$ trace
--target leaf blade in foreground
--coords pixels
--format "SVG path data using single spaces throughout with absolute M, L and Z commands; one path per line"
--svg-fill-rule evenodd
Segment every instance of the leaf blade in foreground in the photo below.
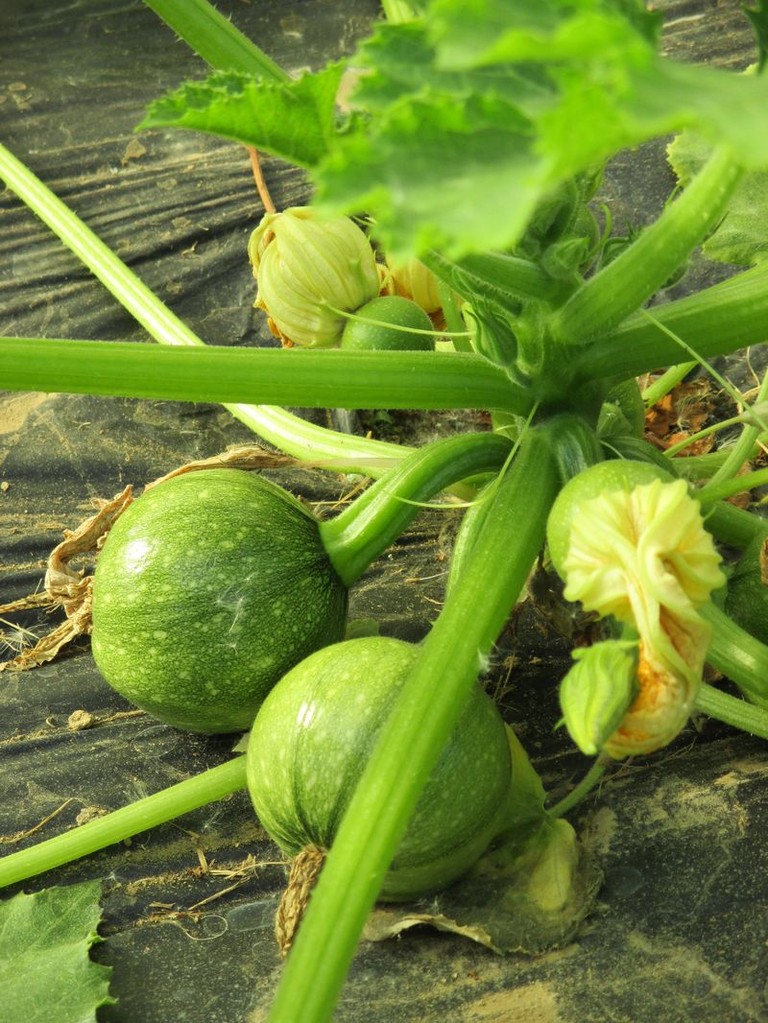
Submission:
M 204 132 L 252 146 L 305 168 L 313 167 L 327 153 L 335 131 L 335 101 L 344 64 L 337 61 L 315 74 L 308 73 L 286 83 L 263 79 L 232 71 L 214 74 L 203 82 L 189 82 L 151 104 L 138 129 L 177 127 Z
M 452 260 L 483 249 L 513 249 L 519 244 L 534 207 L 579 174 L 588 173 L 623 149 L 687 128 L 731 149 L 733 162 L 751 172 L 768 167 L 768 78 L 676 63 L 655 51 L 658 18 L 634 0 L 493 0 L 468 6 L 458 0 L 435 2 L 424 21 L 380 27 L 361 48 L 354 63 L 363 70 L 350 102 L 359 117 L 314 172 L 318 203 L 329 215 L 366 210 L 372 217 L 377 238 L 394 258 L 402 260 L 436 247 Z
M 109 994 L 109 978 L 113 969 L 89 961 L 88 951 L 99 940 L 96 930 L 102 915 L 99 905 L 100 882 L 96 881 L 60 888 L 48 888 L 32 895 L 21 893 L 0 904 L 0 983 L 4 1019 L 36 1023 L 95 1023 L 97 1007 L 117 1001 Z

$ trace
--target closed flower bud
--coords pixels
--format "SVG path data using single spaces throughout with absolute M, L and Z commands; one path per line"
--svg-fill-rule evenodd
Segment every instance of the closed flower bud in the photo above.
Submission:
M 441 301 L 439 296 L 437 279 L 424 263 L 414 258 L 403 264 L 396 265 L 388 264 L 389 270 L 389 277 L 388 286 L 392 293 L 412 300 L 431 316 L 438 313 L 441 309 Z
M 607 741 L 620 726 L 637 693 L 637 644 L 618 640 L 607 640 L 573 652 L 574 664 L 561 682 L 559 694 L 564 723 L 578 748 L 586 755 L 594 755 L 601 751 Z
M 346 319 L 338 311 L 353 312 L 380 293 L 380 281 L 373 250 L 364 232 L 348 216 L 322 220 L 311 207 L 293 207 L 277 213 L 267 213 L 251 236 L 248 247 L 248 254 L 259 286 L 255 307 L 265 310 L 271 331 L 286 344 L 322 347 L 338 344 Z

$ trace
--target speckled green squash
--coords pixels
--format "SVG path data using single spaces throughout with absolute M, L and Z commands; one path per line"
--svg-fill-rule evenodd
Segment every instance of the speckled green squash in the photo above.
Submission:
M 177 476 L 147 491 L 117 520 L 98 558 L 93 587 L 93 656 L 106 681 L 129 700 L 170 725 L 199 732 L 228 732 L 247 729 L 266 694 L 284 673 L 314 650 L 343 637 L 348 593 L 330 562 L 319 535 L 317 521 L 286 491 L 260 476 L 239 470 L 213 469 Z
M 416 646 L 392 638 L 370 637 L 350 640 L 319 650 L 289 672 L 270 693 L 259 711 L 250 736 L 247 757 L 247 782 L 261 824 L 286 854 L 292 856 L 311 843 L 328 849 L 358 780 L 395 699 L 419 652 Z M 483 854 L 504 820 L 511 779 L 511 759 L 505 727 L 496 706 L 479 687 L 475 687 L 464 711 L 430 777 L 386 878 L 380 898 L 392 901 L 412 899 L 439 890 L 458 878 Z

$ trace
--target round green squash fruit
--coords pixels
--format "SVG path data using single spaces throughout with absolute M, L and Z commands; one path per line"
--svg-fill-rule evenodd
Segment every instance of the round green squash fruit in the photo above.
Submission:
M 174 727 L 208 733 L 247 730 L 265 696 L 282 675 L 313 651 L 344 636 L 348 593 L 331 563 L 320 538 L 317 520 L 290 494 L 264 477 L 240 470 L 212 469 L 176 476 L 146 491 L 122 514 L 109 533 L 98 558 L 93 582 L 92 649 L 97 666 L 108 683 L 135 705 Z
M 635 487 L 647 485 L 658 479 L 667 481 L 671 478 L 653 463 L 621 459 L 611 459 L 588 467 L 571 478 L 560 491 L 549 514 L 547 526 L 547 543 L 553 565 L 561 576 L 569 548 L 572 524 L 577 518 L 585 515 L 584 505 L 596 498 L 615 491 L 631 492 Z
M 250 734 L 247 755 L 247 783 L 257 816 L 270 836 L 288 856 L 295 856 L 308 845 L 329 848 L 357 783 L 398 694 L 419 653 L 415 645 L 388 637 L 366 637 L 350 640 L 320 649 L 291 670 L 274 688 L 261 706 Z M 495 704 L 478 686 L 474 686 L 464 709 L 420 797 L 413 816 L 386 877 L 379 897 L 390 902 L 417 898 L 442 889 L 468 870 L 503 828 L 511 783 L 511 757 L 505 726 Z
M 345 350 L 389 350 L 406 351 L 435 350 L 434 327 L 427 313 L 412 300 L 399 296 L 381 296 L 371 300 L 356 311 L 356 317 L 347 321 L 341 337 L 340 347 Z M 429 333 L 413 333 L 414 329 Z

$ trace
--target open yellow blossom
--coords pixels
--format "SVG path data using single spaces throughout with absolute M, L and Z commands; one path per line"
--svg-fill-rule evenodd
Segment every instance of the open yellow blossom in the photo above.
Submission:
M 704 527 L 699 505 L 688 493 L 686 482 L 656 479 L 630 489 L 609 489 L 579 502 L 577 512 L 571 514 L 567 547 L 559 567 L 565 581 L 565 599 L 580 602 L 586 610 L 612 616 L 636 630 L 639 640 L 636 696 L 617 729 L 606 741 L 602 749 L 614 757 L 650 752 L 667 744 L 683 728 L 696 700 L 710 637 L 710 627 L 697 611 L 725 581 L 713 539 Z
M 686 482 L 655 480 L 630 490 L 612 490 L 583 502 L 571 524 L 568 548 L 563 564 L 566 581 L 565 596 L 602 615 L 610 614 L 623 622 L 636 625 L 641 634 L 653 631 L 662 607 L 685 616 L 708 600 L 712 591 L 724 583 L 719 557 L 710 534 L 704 528 L 699 505 L 688 493 Z

